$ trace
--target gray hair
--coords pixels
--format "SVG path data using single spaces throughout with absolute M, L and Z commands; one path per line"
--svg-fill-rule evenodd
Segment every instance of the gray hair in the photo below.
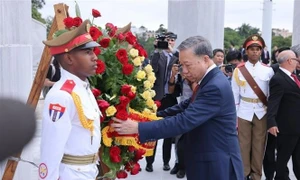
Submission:
M 296 45 L 295 45 L 291 47 L 291 50 L 295 52 L 297 57 L 299 57 L 300 55 L 300 44 Z
M 287 53 L 286 55 L 278 57 L 277 61 L 280 65 L 281 64 L 290 58 L 290 57 Z
M 205 38 L 201 36 L 194 36 L 190 37 L 185 40 L 178 46 L 178 50 L 180 51 L 192 48 L 195 55 L 199 56 L 203 55 L 207 55 L 211 58 L 213 58 L 213 54 L 212 47 L 209 41 Z

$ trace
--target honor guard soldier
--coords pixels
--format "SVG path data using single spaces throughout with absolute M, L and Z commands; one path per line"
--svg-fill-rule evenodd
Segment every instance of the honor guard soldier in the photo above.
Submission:
M 259 62 L 263 48 L 265 47 L 265 43 L 262 37 L 258 35 L 252 35 L 246 39 L 243 45 L 246 51 L 248 57 L 248 61 L 239 65 L 233 72 L 232 88 L 237 109 L 238 123 L 238 134 L 244 169 L 245 180 L 251 178 L 254 180 L 260 180 L 262 175 L 262 166 L 265 148 L 267 129 L 266 113 L 267 103 L 267 98 L 269 95 L 269 82 L 274 73 L 272 69 L 263 63 Z
M 91 38 L 89 31 L 90 23 L 87 19 L 77 28 L 63 33 L 56 38 L 42 42 L 50 48 L 51 54 L 58 60 L 61 66 L 61 79 L 55 83 L 47 95 L 44 104 L 42 128 L 41 147 L 41 156 L 39 168 L 39 178 L 50 180 L 95 180 L 98 173 L 96 165 L 98 158 L 97 154 L 100 146 L 100 119 L 101 113 L 89 85 L 87 77 L 94 75 L 97 67 L 96 61 L 97 57 L 93 51 L 94 47 L 101 46 Z

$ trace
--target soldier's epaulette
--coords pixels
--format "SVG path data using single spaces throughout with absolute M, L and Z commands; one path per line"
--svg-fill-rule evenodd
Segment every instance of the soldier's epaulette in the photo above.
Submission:
M 261 65 L 268 67 L 270 67 L 270 66 L 261 62 Z
M 245 66 L 245 62 L 241 63 L 237 66 L 237 68 Z
M 76 84 L 75 83 L 73 80 L 66 80 L 64 84 L 62 85 L 61 90 L 68 92 L 70 94 L 71 94 Z

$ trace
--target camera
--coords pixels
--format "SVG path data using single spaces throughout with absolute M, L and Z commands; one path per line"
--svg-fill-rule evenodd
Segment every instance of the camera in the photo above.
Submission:
M 234 64 L 228 64 L 224 65 L 225 67 L 225 72 L 228 73 L 232 73 L 236 67 L 236 65 Z
M 162 49 L 167 49 L 169 48 L 169 44 L 168 41 L 166 41 L 167 38 L 176 39 L 177 39 L 177 35 L 172 33 L 163 33 L 165 34 L 160 34 L 156 35 L 157 44 L 155 48 Z

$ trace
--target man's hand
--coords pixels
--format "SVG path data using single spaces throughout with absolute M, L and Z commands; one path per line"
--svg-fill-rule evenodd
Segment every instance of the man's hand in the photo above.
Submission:
M 120 120 L 114 117 L 113 116 L 114 123 L 110 125 L 116 130 L 114 131 L 118 132 L 120 134 L 137 134 L 138 132 L 138 122 L 134 121 L 129 119 L 124 121 L 125 120 Z
M 172 69 L 172 76 L 175 76 L 179 71 L 178 64 L 173 64 Z
M 274 126 L 274 127 L 269 128 L 268 132 L 275 136 L 276 137 L 277 137 L 277 133 L 279 133 L 279 131 L 277 127 L 278 126 Z

